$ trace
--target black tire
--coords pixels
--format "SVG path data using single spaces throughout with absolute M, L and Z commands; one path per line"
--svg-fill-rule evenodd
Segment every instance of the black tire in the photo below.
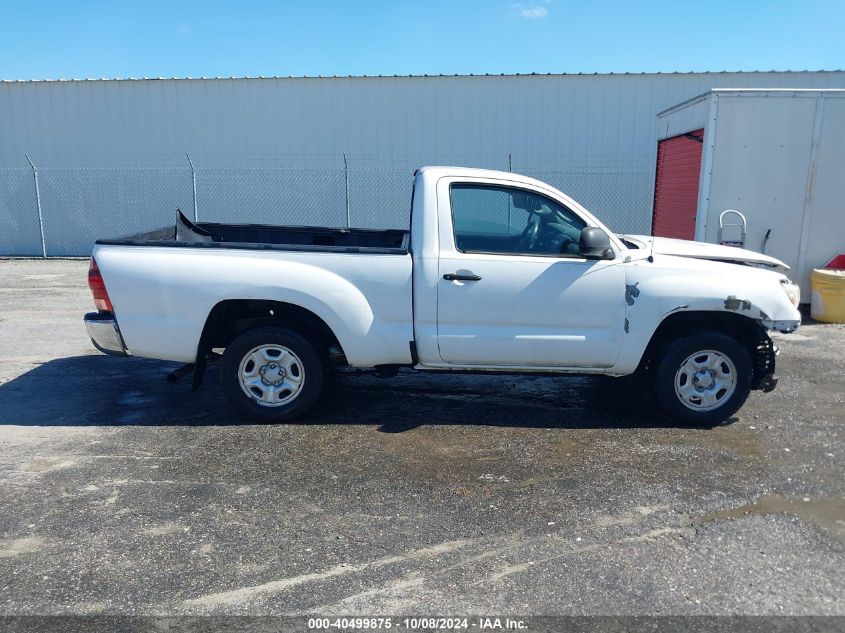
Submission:
M 753 373 L 752 363 L 748 351 L 741 342 L 724 334 L 713 332 L 704 332 L 682 336 L 666 345 L 656 360 L 656 365 L 652 378 L 652 387 L 656 401 L 661 410 L 673 420 L 693 425 L 712 426 L 727 420 L 744 404 L 750 392 Z M 734 378 L 733 393 L 729 395 L 729 388 L 722 393 L 716 386 L 709 387 L 717 401 L 710 410 L 697 410 L 696 399 L 704 405 L 703 400 L 693 392 L 688 405 L 676 391 L 676 376 L 682 389 L 687 384 L 689 372 L 683 377 L 679 372 L 686 361 L 698 352 L 704 354 L 708 351 L 714 351 L 730 360 L 735 369 L 735 373 L 728 364 L 721 365 L 721 371 L 728 369 Z M 718 402 L 718 393 L 722 394 L 723 402 Z M 705 377 L 708 382 L 713 379 Z M 693 384 L 692 389 L 699 388 Z
M 239 412 L 253 420 L 262 423 L 272 423 L 290 421 L 302 416 L 312 408 L 319 398 L 323 387 L 325 372 L 322 357 L 315 345 L 300 334 L 290 329 L 272 326 L 265 326 L 249 330 L 236 337 L 225 349 L 221 365 L 221 382 L 226 399 Z M 246 360 L 245 367 L 249 367 L 248 355 L 254 350 L 264 346 L 270 348 L 277 346 L 286 348 L 295 355 L 289 370 L 291 376 L 298 374 L 303 382 L 297 391 L 285 390 L 285 377 L 277 374 L 283 370 L 273 367 L 273 378 L 282 381 L 279 387 L 282 391 L 280 398 L 294 396 L 288 403 L 274 405 L 261 403 L 261 398 L 272 402 L 272 389 L 277 385 L 267 384 L 270 389 L 265 397 L 264 383 L 260 381 L 253 395 L 248 395 L 241 383 L 241 363 Z M 268 364 L 261 367 L 270 367 L 273 359 L 268 359 Z M 263 382 L 263 375 L 255 377 Z M 275 349 L 270 349 L 270 353 L 275 353 Z

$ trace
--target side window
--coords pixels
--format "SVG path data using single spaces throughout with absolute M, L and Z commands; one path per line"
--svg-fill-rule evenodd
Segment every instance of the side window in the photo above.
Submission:
M 464 184 L 455 183 L 451 186 L 450 197 L 456 246 L 461 252 L 480 253 L 572 256 L 578 254 L 578 244 L 581 231 L 586 225 L 577 215 L 545 196 L 521 189 L 488 185 Z

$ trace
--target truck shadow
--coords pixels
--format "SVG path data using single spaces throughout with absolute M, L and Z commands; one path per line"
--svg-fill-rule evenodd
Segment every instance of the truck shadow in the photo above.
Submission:
M 296 423 L 312 425 L 376 425 L 382 432 L 397 433 L 425 425 L 468 425 L 537 428 L 614 428 L 679 426 L 654 412 L 647 401 L 626 381 L 601 377 L 541 377 L 418 373 L 404 369 L 398 376 L 386 380 L 369 375 L 333 376 L 321 402 L 309 415 Z M 133 358 L 115 358 L 94 354 L 50 360 L 0 385 L 0 425 L 43 426 L 208 426 L 253 424 L 230 409 L 219 390 L 216 367 L 209 367 L 203 388 L 191 393 L 189 377 L 172 386 L 164 378 L 177 364 Z

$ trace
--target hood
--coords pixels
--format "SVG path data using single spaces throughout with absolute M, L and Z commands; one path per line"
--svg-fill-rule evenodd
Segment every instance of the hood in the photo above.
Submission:
M 654 254 L 659 254 L 752 265 L 782 271 L 789 271 L 789 266 L 782 261 L 773 257 L 746 249 L 703 242 L 661 237 L 655 237 L 639 235 L 623 235 L 619 237 L 635 244 L 641 249 L 648 251 L 653 248 Z

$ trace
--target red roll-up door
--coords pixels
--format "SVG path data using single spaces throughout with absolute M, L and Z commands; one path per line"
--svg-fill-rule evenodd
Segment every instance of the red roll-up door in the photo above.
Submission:
M 694 239 L 699 182 L 704 130 L 700 129 L 683 135 L 659 141 L 658 145 L 652 231 L 654 236 Z

